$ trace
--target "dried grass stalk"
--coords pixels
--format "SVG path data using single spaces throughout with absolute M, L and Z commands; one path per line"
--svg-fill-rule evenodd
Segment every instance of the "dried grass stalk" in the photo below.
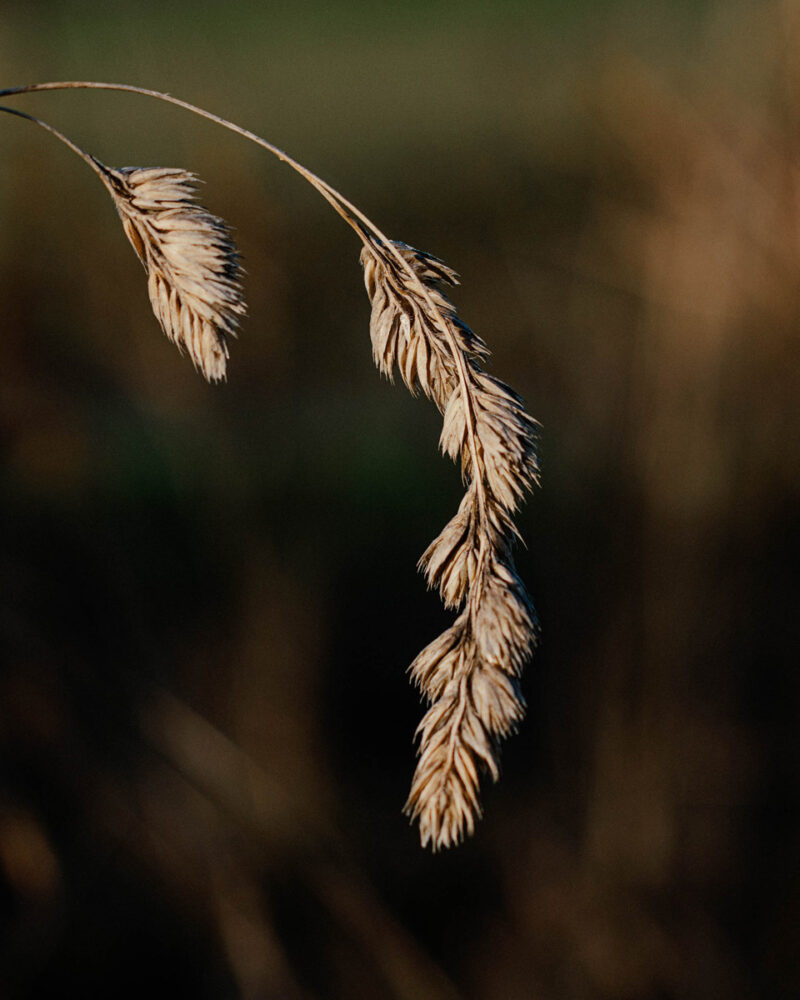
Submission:
M 442 287 L 458 284 L 455 272 L 437 258 L 387 238 L 355 205 L 280 149 L 238 125 L 170 95 L 121 84 L 72 82 L 40 84 L 0 91 L 0 96 L 34 91 L 82 88 L 116 90 L 145 94 L 193 112 L 249 139 L 279 158 L 311 183 L 361 238 L 365 284 L 372 304 L 370 331 L 375 362 L 391 380 L 396 368 L 413 394 L 419 389 L 435 403 L 443 416 L 440 449 L 460 464 L 466 491 L 457 513 L 425 552 L 418 564 L 447 607 L 459 610 L 454 624 L 416 656 L 409 672 L 430 706 L 417 729 L 419 758 L 405 812 L 419 823 L 422 844 L 437 850 L 458 843 L 481 816 L 479 788 L 482 773 L 499 776 L 499 742 L 517 726 L 525 711 L 518 678 L 535 642 L 537 625 L 534 610 L 514 566 L 511 549 L 517 534 L 512 517 L 522 497 L 537 480 L 535 423 L 514 391 L 483 369 L 488 353 L 485 342 L 460 320 Z M 168 337 L 185 349 L 210 381 L 224 377 L 228 338 L 243 311 L 237 256 L 225 224 L 194 203 L 194 176 L 178 169 L 106 168 L 49 126 L 34 118 L 92 164 L 111 192 L 128 236 L 147 271 L 152 305 Z
M 441 450 L 460 463 L 467 490 L 457 513 L 421 557 L 420 568 L 448 607 L 461 609 L 455 623 L 419 654 L 410 667 L 411 676 L 430 705 L 417 731 L 419 758 L 405 812 L 419 823 L 421 842 L 437 850 L 458 843 L 480 817 L 479 783 L 482 771 L 499 778 L 499 741 L 517 727 L 525 708 L 517 679 L 535 640 L 536 620 L 532 605 L 514 566 L 510 545 L 517 534 L 510 516 L 537 478 L 535 421 L 525 412 L 521 399 L 509 387 L 482 370 L 488 353 L 485 343 L 461 321 L 440 286 L 457 284 L 457 275 L 440 260 L 403 244 L 367 240 L 361 256 L 372 312 L 370 329 L 375 363 L 391 379 L 396 367 L 412 393 L 419 389 L 436 403 L 443 415 Z

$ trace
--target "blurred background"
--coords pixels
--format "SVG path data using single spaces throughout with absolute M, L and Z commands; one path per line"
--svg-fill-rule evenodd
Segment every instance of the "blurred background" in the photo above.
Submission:
M 543 486 L 522 511 L 519 567 L 543 619 L 542 643 L 524 681 L 529 717 L 504 751 L 504 779 L 485 793 L 486 816 L 469 843 L 437 857 L 423 851 L 401 812 L 414 766 L 413 733 L 422 711 L 404 670 L 450 619 L 414 570 L 417 558 L 457 507 L 459 473 L 436 453 L 440 419 L 431 405 L 380 379 L 372 364 L 357 241 L 312 189 L 264 152 L 184 112 L 132 95 L 73 92 L 15 98 L 110 165 L 181 165 L 203 175 L 203 202 L 238 230 L 250 314 L 233 349 L 227 384 L 209 388 L 163 337 L 149 309 L 144 278 L 104 190 L 81 162 L 45 133 L 9 116 L 0 120 L 0 434 L 0 996 L 14 1000 L 62 995 L 320 1000 L 661 1000 L 800 996 L 800 774 L 798 640 L 800 309 L 800 3 L 518 1 L 106 2 L 32 0 L 0 9 L 2 86 L 57 79 L 109 79 L 174 92 L 265 135 L 338 187 L 391 235 L 441 256 L 460 272 L 459 312 L 493 348 L 492 371 L 515 386 L 542 424 Z

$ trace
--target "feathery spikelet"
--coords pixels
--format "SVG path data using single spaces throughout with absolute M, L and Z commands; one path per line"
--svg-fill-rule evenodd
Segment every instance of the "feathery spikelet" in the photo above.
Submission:
M 489 356 L 485 343 L 460 321 L 453 306 L 438 287 L 439 283 L 458 285 L 458 274 L 438 259 L 398 241 L 393 246 L 423 282 L 427 296 L 410 282 L 398 263 L 373 241 L 363 247 L 361 258 L 367 291 L 372 303 L 370 330 L 374 359 L 381 372 L 393 381 L 395 364 L 409 390 L 415 394 L 417 384 L 443 411 L 458 380 L 453 355 L 446 338 L 434 319 L 431 300 L 445 321 L 460 351 L 469 359 L 482 360 Z
M 535 423 L 514 391 L 482 369 L 488 353 L 485 343 L 464 324 L 439 286 L 457 284 L 456 274 L 439 259 L 398 242 L 389 247 L 367 236 L 361 258 L 372 309 L 370 331 L 376 365 L 391 379 L 396 366 L 412 394 L 419 387 L 444 414 L 440 449 L 460 464 L 467 489 L 457 513 L 419 560 L 430 586 L 438 589 L 446 607 L 461 609 L 453 625 L 421 652 L 410 666 L 410 674 L 430 706 L 418 728 L 419 758 L 405 812 L 419 822 L 421 842 L 436 850 L 459 843 L 480 815 L 479 784 L 482 771 L 499 778 L 499 742 L 517 726 L 525 710 L 517 679 L 535 644 L 536 617 L 528 596 L 514 566 L 510 548 L 517 533 L 511 517 L 521 499 L 537 480 Z
M 148 291 L 153 310 L 165 334 L 181 350 L 185 349 L 194 364 L 210 382 L 224 380 L 228 353 L 227 339 L 237 334 L 238 318 L 247 311 L 242 297 L 240 260 L 227 225 L 195 202 L 197 175 L 177 168 L 109 168 L 99 163 L 102 178 L 113 198 L 127 236 L 148 274 Z

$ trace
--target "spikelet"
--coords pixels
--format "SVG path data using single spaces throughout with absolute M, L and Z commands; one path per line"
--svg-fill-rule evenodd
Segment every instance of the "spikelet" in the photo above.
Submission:
M 439 447 L 460 465 L 467 488 L 458 512 L 424 553 L 419 564 L 430 586 L 438 589 L 445 606 L 461 610 L 452 626 L 422 651 L 410 666 L 411 676 L 430 706 L 418 728 L 418 762 L 405 812 L 419 823 L 421 843 L 436 850 L 454 845 L 471 833 L 481 812 L 479 789 L 481 773 L 499 778 L 499 742 L 519 724 L 525 708 L 517 679 L 534 646 L 537 625 L 534 610 L 514 566 L 511 548 L 517 533 L 511 517 L 522 497 L 537 480 L 535 423 L 514 391 L 482 369 L 488 353 L 485 343 L 461 321 L 440 286 L 457 284 L 456 274 L 439 259 L 401 243 L 386 245 L 367 236 L 361 258 L 372 309 L 370 328 L 375 363 L 390 380 L 396 367 L 412 394 L 419 389 L 436 403 L 444 417 Z
M 165 334 L 181 351 L 185 349 L 194 364 L 210 382 L 225 379 L 229 338 L 236 335 L 238 320 L 246 311 L 240 282 L 241 274 L 238 255 L 227 224 L 195 202 L 196 175 L 178 168 L 109 168 L 100 164 L 101 177 L 112 196 L 127 236 L 148 274 L 148 291 L 153 310 Z
M 458 275 L 439 259 L 397 241 L 392 245 L 418 276 L 428 294 L 410 282 L 398 263 L 373 241 L 364 245 L 361 255 L 365 283 L 372 305 L 370 329 L 374 360 L 381 372 L 392 381 L 396 366 L 409 390 L 415 394 L 417 385 L 443 411 L 458 381 L 453 356 L 447 338 L 437 324 L 431 305 L 431 300 L 446 323 L 460 351 L 470 359 L 481 360 L 489 356 L 485 343 L 460 321 L 452 305 L 440 289 L 439 284 L 458 285 Z

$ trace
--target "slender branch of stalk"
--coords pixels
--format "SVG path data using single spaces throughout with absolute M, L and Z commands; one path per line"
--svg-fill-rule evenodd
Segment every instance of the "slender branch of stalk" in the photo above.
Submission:
M 93 156 L 78 146 L 65 135 L 49 124 L 33 116 L 12 108 L 0 106 L 0 112 L 7 113 L 26 120 L 36 124 L 53 135 L 84 160 L 87 164 L 100 178 L 103 182 L 107 184 L 106 171 L 102 165 Z
M 464 399 L 467 433 L 475 480 L 480 520 L 485 530 L 482 532 L 481 553 L 483 557 L 489 528 L 480 454 L 477 444 L 473 401 L 466 361 L 435 301 L 412 267 L 395 248 L 393 242 L 366 216 L 351 202 L 330 185 L 281 149 L 254 133 L 230 121 L 191 103 L 165 93 L 132 85 L 87 81 L 63 81 L 32 84 L 13 88 L 0 89 L 0 97 L 4 97 L 44 91 L 75 89 L 109 90 L 126 92 L 154 98 L 187 110 L 221 126 L 257 144 L 291 167 L 319 192 L 366 244 L 364 229 L 377 239 L 384 253 L 388 252 L 409 278 L 428 305 L 448 343 L 456 366 Z M 89 156 L 55 130 L 33 118 L 85 158 Z

